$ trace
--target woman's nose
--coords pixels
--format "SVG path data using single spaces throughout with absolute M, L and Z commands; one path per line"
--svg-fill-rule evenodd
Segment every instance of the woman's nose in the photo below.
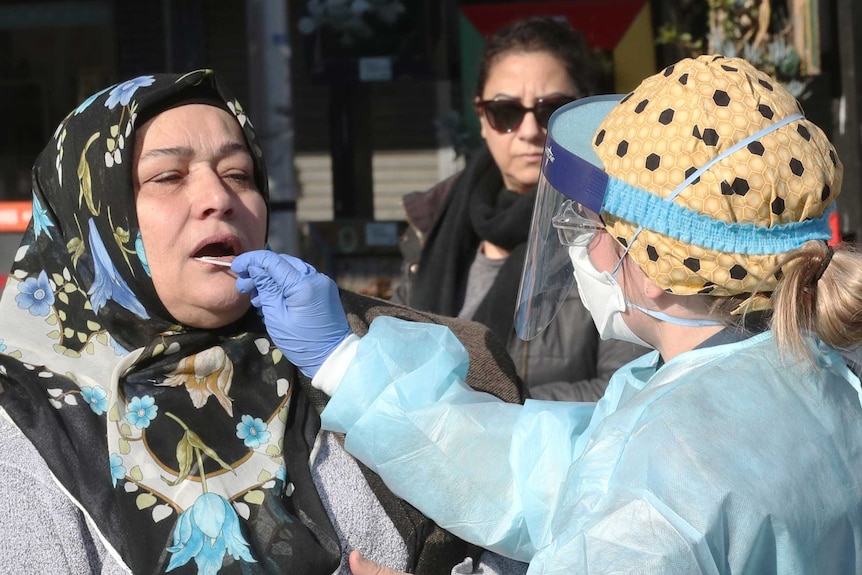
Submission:
M 544 131 L 539 125 L 534 112 L 532 111 L 526 112 L 522 121 L 517 131 L 517 134 L 520 139 L 531 141 L 535 141 L 539 139 L 544 139 Z
M 196 207 L 201 216 L 209 216 L 219 214 L 231 214 L 234 209 L 235 194 L 229 185 L 214 171 L 207 170 L 205 173 L 200 173 L 195 185 L 196 189 Z

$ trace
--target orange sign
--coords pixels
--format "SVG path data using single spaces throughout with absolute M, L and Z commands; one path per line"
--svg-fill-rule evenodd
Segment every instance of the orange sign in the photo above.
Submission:
M 0 232 L 22 232 L 26 230 L 32 215 L 32 203 L 25 201 L 0 201 Z

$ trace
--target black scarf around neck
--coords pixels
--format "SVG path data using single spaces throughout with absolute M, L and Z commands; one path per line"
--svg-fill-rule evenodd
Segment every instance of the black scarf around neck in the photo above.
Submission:
M 481 240 L 487 241 L 506 250 L 510 251 L 527 240 L 535 199 L 535 189 L 523 195 L 504 188 L 495 190 L 476 186 L 471 192 L 469 198 L 469 216 L 472 227 Z
M 486 299 L 494 301 L 494 309 L 484 320 L 477 315 L 487 306 L 483 303 L 474 319 L 483 322 L 505 341 L 511 328 L 515 302 L 523 258 L 523 250 L 518 248 L 524 244 L 528 236 L 535 198 L 535 189 L 525 194 L 518 194 L 504 188 L 502 175 L 486 145 L 474 153 L 465 169 L 454 184 L 439 218 L 429 234 L 420 258 L 419 271 L 413 279 L 410 305 L 416 309 L 451 316 L 457 315 L 464 300 L 468 273 L 481 241 L 486 240 L 519 256 L 505 264 Z M 502 322 L 491 321 L 494 315 L 509 319 Z

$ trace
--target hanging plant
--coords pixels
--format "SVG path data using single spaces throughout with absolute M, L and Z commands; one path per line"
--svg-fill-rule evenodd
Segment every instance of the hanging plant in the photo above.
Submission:
M 744 58 L 760 69 L 774 77 L 797 99 L 804 100 L 808 95 L 807 89 L 809 81 L 802 74 L 802 59 L 793 44 L 793 23 L 788 15 L 785 2 L 780 2 L 774 6 L 771 0 L 710 0 L 710 22 L 709 51 L 731 57 L 738 56 Z
M 705 38 L 698 38 L 691 33 L 692 24 L 677 19 L 660 27 L 657 37 L 657 43 L 673 45 L 691 57 L 705 53 L 721 54 L 727 57 L 742 57 L 777 80 L 801 102 L 809 96 L 808 86 L 811 80 L 803 74 L 802 59 L 793 42 L 794 23 L 788 14 L 786 1 L 774 2 L 770 0 L 707 0 L 708 10 L 708 32 Z

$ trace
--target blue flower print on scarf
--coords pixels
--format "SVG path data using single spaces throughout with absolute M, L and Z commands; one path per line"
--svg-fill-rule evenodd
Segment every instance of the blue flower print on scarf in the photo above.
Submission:
M 119 455 L 112 453 L 109 460 L 111 471 L 111 476 L 114 488 L 116 486 L 118 481 L 125 479 L 126 474 L 126 470 L 123 464 L 122 458 Z
M 242 421 L 236 425 L 237 432 L 236 434 L 238 438 L 244 440 L 244 444 L 248 447 L 255 449 L 259 448 L 262 443 L 266 443 L 272 434 L 267 429 L 267 425 L 261 418 L 254 418 L 250 415 L 242 415 Z
M 204 493 L 198 497 L 192 507 L 183 512 L 176 525 L 173 534 L 173 545 L 166 549 L 173 554 L 166 571 L 170 571 L 187 563 L 193 557 L 198 567 L 198 575 L 216 575 L 221 568 L 225 553 L 229 553 L 236 559 L 252 563 L 256 562 L 248 549 L 248 544 L 242 534 L 238 517 L 233 507 L 221 496 L 211 493 Z
M 100 96 L 109 90 L 110 90 L 115 86 L 109 86 L 95 93 L 90 96 L 79 105 L 74 111 L 73 115 L 77 115 L 85 110 Z
M 91 217 L 89 221 L 89 238 L 95 266 L 94 280 L 88 292 L 94 312 L 98 312 L 110 298 L 123 307 L 144 319 L 149 319 L 149 315 L 143 306 L 137 299 L 117 270 L 110 258 Z
M 101 387 L 97 386 L 86 386 L 81 388 L 81 393 L 84 399 L 89 405 L 91 409 L 95 414 L 100 415 L 104 413 L 108 408 L 107 391 Z
M 0 339 L 0 353 L 5 352 L 5 351 L 7 348 L 3 339 Z
M 15 299 L 18 304 L 19 308 L 29 310 L 30 314 L 36 316 L 47 316 L 55 300 L 50 281 L 47 276 L 46 272 L 42 270 L 37 278 L 30 277 L 18 285 L 19 294 L 16 295 Z
M 43 208 L 37 196 L 34 193 L 33 198 L 32 216 L 34 227 L 34 233 L 37 238 L 44 232 L 49 239 L 53 239 L 50 230 L 54 225 L 47 216 L 47 210 Z
M 112 348 L 117 356 L 124 357 L 130 353 L 123 346 L 112 337 L 108 334 L 109 343 Z
M 127 407 L 125 418 L 130 424 L 134 425 L 139 429 L 143 429 L 149 427 L 150 423 L 157 417 L 158 412 L 158 408 L 153 397 L 148 395 L 140 397 L 137 396 L 132 398 Z
M 113 88 L 110 93 L 105 103 L 106 108 L 113 109 L 118 103 L 123 106 L 127 106 L 137 89 L 141 87 L 146 87 L 152 85 L 156 79 L 151 75 L 146 76 L 141 76 L 125 82 Z
M 138 231 L 135 242 L 135 251 L 147 275 L 151 277 L 150 271 L 140 231 Z

